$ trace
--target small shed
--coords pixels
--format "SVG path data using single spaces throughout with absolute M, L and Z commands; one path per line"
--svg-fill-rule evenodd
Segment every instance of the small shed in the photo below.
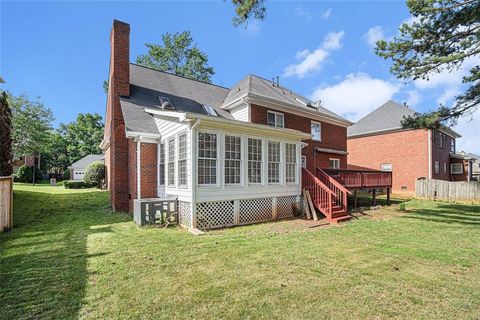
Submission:
M 104 155 L 88 155 L 83 158 L 77 161 L 67 168 L 70 169 L 70 179 L 73 180 L 83 180 L 84 178 L 85 172 L 88 166 L 93 163 L 95 162 L 99 162 L 104 163 Z

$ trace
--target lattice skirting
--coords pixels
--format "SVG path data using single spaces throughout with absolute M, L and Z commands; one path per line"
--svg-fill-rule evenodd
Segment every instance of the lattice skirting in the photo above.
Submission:
M 300 208 L 300 196 L 282 196 L 284 197 L 246 199 L 244 200 L 225 201 L 211 202 L 201 202 L 196 204 L 197 216 L 197 228 L 203 230 L 240 225 L 248 224 L 277 219 L 289 218 L 294 216 L 295 207 Z
M 191 228 L 192 226 L 192 209 L 191 204 L 190 202 L 182 201 L 178 201 L 179 222 L 179 224 L 187 228 Z

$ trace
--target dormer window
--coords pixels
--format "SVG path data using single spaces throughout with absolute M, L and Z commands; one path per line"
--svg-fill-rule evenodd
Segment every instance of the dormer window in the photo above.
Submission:
M 275 127 L 284 128 L 284 115 L 285 114 L 272 111 L 268 111 L 267 118 L 267 122 L 269 126 Z

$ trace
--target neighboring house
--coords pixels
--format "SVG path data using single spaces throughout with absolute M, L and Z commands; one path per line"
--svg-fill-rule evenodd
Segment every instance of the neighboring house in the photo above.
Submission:
M 38 169 L 40 166 L 40 157 L 38 156 L 21 156 L 19 157 L 14 157 L 12 165 L 13 167 L 13 173 L 15 174 L 18 170 L 19 167 L 24 166 L 31 167 L 35 165 Z
M 77 161 L 67 168 L 70 170 L 70 179 L 73 180 L 83 180 L 87 167 L 91 164 L 97 162 L 104 163 L 104 155 L 88 155 Z
M 473 180 L 478 181 L 480 173 L 479 160 L 480 160 L 479 156 L 462 151 L 458 153 L 451 155 L 451 167 L 452 181 L 471 181 Z
M 129 62 L 129 24 L 114 20 L 111 36 L 111 58 L 104 138 L 100 146 L 105 153 L 111 204 L 114 210 L 132 212 L 138 209 L 143 198 L 177 197 L 181 224 L 189 228 L 207 229 L 255 222 L 293 216 L 293 207 L 299 207 L 302 190 L 302 173 L 309 174 L 317 167 L 347 168 L 347 128 L 351 123 L 338 115 L 278 84 L 250 74 L 230 89 L 150 69 Z M 322 208 L 332 220 L 347 215 L 346 209 L 334 211 L 334 204 L 325 200 Z M 321 201 L 320 193 L 312 195 L 315 205 L 320 206 Z M 312 187 L 320 183 L 313 179 Z M 302 165 L 311 170 L 302 170 Z
M 384 104 L 348 128 L 348 139 L 349 165 L 365 167 L 386 171 L 393 171 L 393 184 L 392 188 L 394 192 L 411 193 L 415 192 L 415 181 L 419 178 L 424 178 L 454 181 L 464 181 L 470 179 L 465 170 L 459 169 L 459 162 L 463 163 L 465 159 L 459 159 L 459 155 L 455 151 L 455 139 L 462 137 L 458 133 L 447 127 L 442 127 L 438 129 L 402 129 L 401 122 L 404 117 L 415 115 L 415 111 L 405 105 L 389 101 Z

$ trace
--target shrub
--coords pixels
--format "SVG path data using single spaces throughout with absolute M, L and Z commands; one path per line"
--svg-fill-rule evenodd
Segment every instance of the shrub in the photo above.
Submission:
M 70 169 L 68 169 L 64 171 L 63 176 L 63 180 L 70 180 Z
M 32 182 L 33 173 L 32 172 L 32 168 L 24 165 L 23 165 L 21 166 L 20 166 L 16 174 L 16 181 L 19 182 L 27 183 Z
M 88 166 L 85 172 L 84 179 L 85 182 L 95 186 L 100 187 L 102 186 L 105 176 L 105 165 L 102 163 L 98 162 L 94 162 Z
M 35 168 L 35 181 L 39 181 L 43 180 L 43 174 L 39 168 Z M 33 173 L 33 167 L 31 167 L 32 171 Z
M 398 209 L 401 211 L 406 211 L 406 207 L 405 203 L 401 203 L 398 205 Z
M 66 189 L 81 189 L 94 187 L 96 185 L 93 185 L 84 181 L 65 181 L 63 182 L 65 190 Z

